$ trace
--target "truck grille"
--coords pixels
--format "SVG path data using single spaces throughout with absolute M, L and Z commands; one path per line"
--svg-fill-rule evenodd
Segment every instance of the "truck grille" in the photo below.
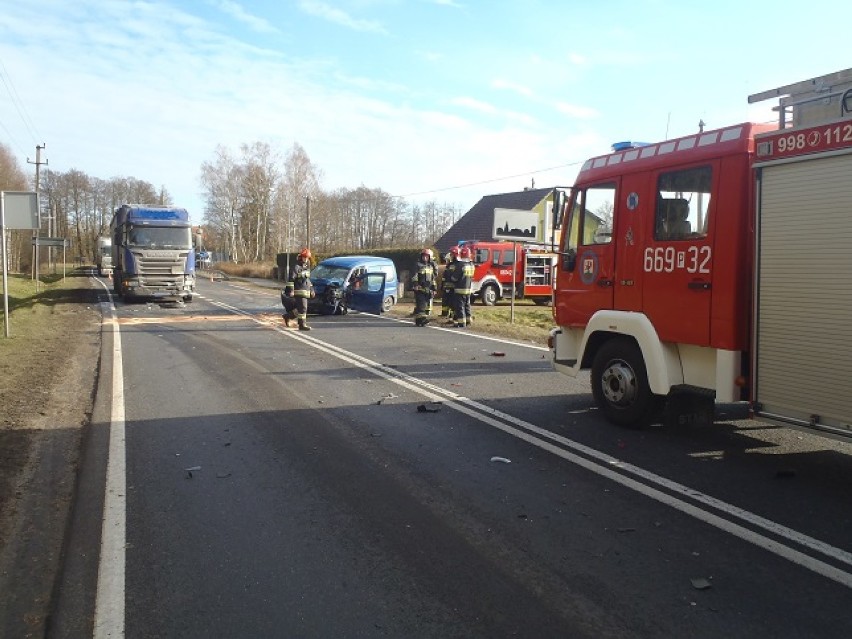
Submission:
M 148 255 L 138 256 L 138 272 L 140 284 L 145 287 L 153 288 L 181 290 L 184 278 L 183 273 L 186 255 L 185 253 L 168 256 L 159 255 L 155 256 Z M 172 271 L 181 271 L 176 273 Z

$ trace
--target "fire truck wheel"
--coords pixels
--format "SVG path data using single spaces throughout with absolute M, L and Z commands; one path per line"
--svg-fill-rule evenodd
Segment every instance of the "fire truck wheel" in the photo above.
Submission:
M 483 304 L 487 306 L 491 306 L 495 305 L 498 299 L 498 293 L 497 288 L 493 285 L 487 285 L 482 288 L 480 295 Z
M 591 381 L 593 396 L 609 421 L 619 426 L 638 427 L 645 425 L 658 409 L 661 398 L 653 394 L 650 389 L 645 363 L 638 345 L 632 339 L 622 338 L 614 338 L 602 345 L 595 356 L 591 372 Z

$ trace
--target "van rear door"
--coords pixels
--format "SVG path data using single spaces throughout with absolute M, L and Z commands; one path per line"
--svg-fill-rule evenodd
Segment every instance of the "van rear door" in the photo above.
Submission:
M 382 312 L 386 274 L 382 272 L 372 272 L 361 276 L 351 282 L 347 289 L 347 304 L 349 309 L 362 312 L 378 314 Z

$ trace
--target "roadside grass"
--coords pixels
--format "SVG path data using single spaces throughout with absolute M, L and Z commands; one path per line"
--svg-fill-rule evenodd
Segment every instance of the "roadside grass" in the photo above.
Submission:
M 528 300 L 516 300 L 513 313 L 509 301 L 504 300 L 491 307 L 476 303 L 472 304 L 473 322 L 469 330 L 479 333 L 520 341 L 531 342 L 545 347 L 550 329 L 555 325 L 550 306 L 539 306 Z M 413 299 L 406 298 L 399 301 L 391 311 L 390 315 L 398 317 L 410 316 L 414 308 Z M 440 299 L 435 299 L 433 309 L 434 322 L 439 325 L 445 320 L 440 317 Z
M 22 341 L 28 345 L 30 340 L 51 332 L 51 326 L 55 319 L 54 312 L 56 305 L 73 297 L 73 290 L 79 287 L 72 274 L 63 278 L 62 274 L 40 276 L 38 286 L 29 274 L 11 274 L 7 275 L 8 291 L 9 325 L 9 338 L 0 341 L 0 351 L 7 357 L 13 357 Z M 5 325 L 4 309 L 0 306 L 0 317 Z
M 273 279 L 273 275 L 276 264 L 273 262 L 260 262 L 241 264 L 234 264 L 230 262 L 215 262 L 211 265 L 209 270 L 218 271 L 228 276 L 235 277 Z

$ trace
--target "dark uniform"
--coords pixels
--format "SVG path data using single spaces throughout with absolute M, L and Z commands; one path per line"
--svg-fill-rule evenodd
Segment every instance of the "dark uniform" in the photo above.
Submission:
M 470 260 L 470 253 L 469 249 L 463 248 L 460 253 L 459 257 L 458 268 L 453 274 L 454 290 L 453 294 L 454 308 L 454 322 L 456 327 L 464 327 L 472 322 L 471 313 L 471 295 L 473 276 L 476 269 Z
M 432 308 L 432 301 L 436 287 L 435 281 L 436 271 L 431 250 L 424 249 L 417 264 L 417 271 L 412 279 L 412 289 L 415 295 L 415 308 L 414 313 L 416 326 L 424 326 L 429 322 Z
M 459 263 L 457 258 L 458 252 L 457 246 L 452 249 L 448 254 L 447 261 L 442 278 L 442 307 L 441 316 L 449 318 L 452 323 L 453 311 L 453 289 L 454 291 L 453 274 L 457 270 Z
M 297 319 L 299 329 L 307 331 L 312 329 L 307 324 L 308 299 L 315 296 L 313 285 L 310 278 L 311 256 L 309 249 L 304 249 L 299 255 L 296 264 L 291 268 L 282 297 L 282 303 L 287 311 L 284 315 L 285 325 L 289 326 L 289 319 Z

